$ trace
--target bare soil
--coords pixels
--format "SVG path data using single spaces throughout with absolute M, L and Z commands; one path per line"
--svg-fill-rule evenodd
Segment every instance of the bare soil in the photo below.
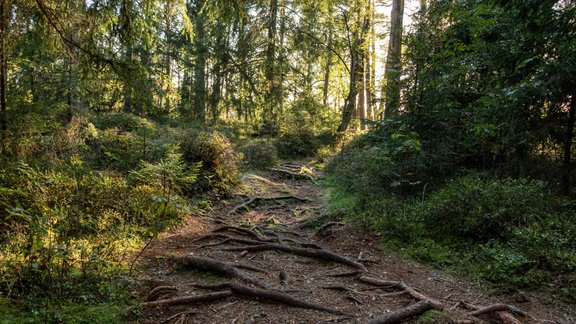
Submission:
M 212 271 L 186 268 L 174 262 L 174 257 L 189 255 L 222 261 L 228 264 L 252 267 L 237 269 L 266 284 L 269 291 L 280 292 L 302 301 L 341 311 L 344 315 L 335 315 L 327 312 L 291 306 L 265 297 L 259 298 L 233 293 L 215 301 L 166 306 L 143 307 L 142 315 L 135 322 L 144 323 L 363 323 L 380 316 L 415 304 L 425 298 L 442 304 L 436 313 L 401 319 L 405 323 L 576 323 L 575 305 L 565 304 L 534 292 L 501 295 L 478 287 L 468 280 L 449 275 L 433 268 L 404 258 L 388 251 L 381 245 L 382 238 L 373 233 L 368 233 L 355 224 L 338 224 L 319 230 L 321 223 L 305 228 L 297 227 L 305 220 L 324 215 L 323 190 L 306 176 L 298 179 L 275 172 L 259 174 L 246 174 L 243 179 L 243 186 L 234 199 L 220 204 L 207 215 L 192 216 L 183 227 L 164 234 L 152 243 L 141 257 L 142 266 L 140 278 L 143 285 L 142 299 L 157 300 L 206 295 L 215 291 L 198 288 L 198 284 L 240 283 L 254 288 L 258 287 L 235 278 L 226 278 Z M 242 240 L 258 241 L 255 236 L 235 230 L 216 231 L 226 225 L 249 229 L 263 239 L 302 249 L 314 249 L 293 242 L 316 244 L 320 248 L 366 265 L 366 271 L 340 263 L 273 250 L 255 252 L 226 250 L 243 246 L 257 246 L 265 242 L 248 244 L 225 240 L 224 235 Z M 412 295 L 395 286 L 378 287 L 359 280 L 360 276 L 403 283 L 417 293 Z M 504 311 L 489 310 L 485 314 L 471 315 L 473 311 L 494 304 L 512 306 Z M 301 169 L 299 165 L 293 163 L 283 166 L 293 171 Z M 155 287 L 167 286 L 155 291 L 154 296 L 148 295 Z M 266 199 L 274 197 L 285 197 L 279 200 Z M 293 196 L 301 199 L 290 199 L 285 196 Z M 262 199 L 250 201 L 254 196 Z M 266 273 L 253 270 L 262 269 Z

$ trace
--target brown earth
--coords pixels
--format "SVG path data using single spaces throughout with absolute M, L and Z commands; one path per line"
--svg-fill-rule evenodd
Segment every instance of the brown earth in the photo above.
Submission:
M 404 322 L 416 323 L 576 323 L 576 314 L 573 305 L 563 304 L 537 293 L 497 294 L 477 287 L 469 280 L 458 278 L 396 255 L 382 247 L 380 237 L 365 231 L 353 224 L 335 224 L 323 230 L 318 222 L 311 227 L 299 226 L 304 220 L 322 216 L 324 211 L 321 187 L 304 178 L 295 180 L 293 175 L 272 172 L 261 175 L 248 174 L 243 179 L 243 187 L 234 200 L 221 204 L 207 215 L 191 217 L 183 227 L 163 235 L 152 243 L 141 257 L 142 267 L 143 299 L 156 287 L 166 286 L 147 296 L 149 301 L 203 295 L 215 292 L 198 288 L 197 284 L 214 284 L 233 282 L 256 288 L 235 278 L 225 278 L 212 270 L 186 269 L 174 261 L 175 257 L 189 255 L 222 261 L 234 266 L 244 274 L 265 285 L 264 291 L 282 292 L 298 300 L 341 311 L 344 315 L 296 307 L 275 301 L 264 295 L 259 298 L 233 293 L 224 294 L 216 301 L 152 307 L 143 306 L 142 315 L 135 322 L 146 323 L 362 323 L 384 314 L 399 310 L 425 299 L 431 299 L 439 307 L 438 311 L 419 317 L 403 318 Z M 263 251 L 227 251 L 228 248 L 259 246 L 269 241 L 279 242 L 285 246 L 309 250 L 331 251 L 355 263 L 360 262 L 366 266 L 367 272 L 333 260 L 329 261 L 275 250 Z M 403 283 L 414 291 L 410 294 L 397 285 L 380 287 L 362 282 L 360 276 Z M 511 307 L 504 311 L 490 311 L 472 316 L 473 310 L 496 304 Z M 282 167 L 297 173 L 302 170 L 301 165 L 287 164 Z M 249 200 L 255 197 L 267 198 L 284 197 L 278 200 Z M 226 225 L 250 229 L 244 232 Z M 312 243 L 319 246 L 300 245 L 294 241 L 301 243 Z M 225 240 L 225 236 L 245 241 Z M 219 291 L 231 291 L 223 286 Z M 286 195 L 302 199 L 290 199 Z M 248 202 L 246 207 L 236 208 Z

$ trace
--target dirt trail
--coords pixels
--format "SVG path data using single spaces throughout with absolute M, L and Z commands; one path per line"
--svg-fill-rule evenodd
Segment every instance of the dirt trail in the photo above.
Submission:
M 243 179 L 244 189 L 235 199 L 215 209 L 207 216 L 191 218 L 184 227 L 164 235 L 152 243 L 142 256 L 144 267 L 141 279 L 149 304 L 143 308 L 143 315 L 135 322 L 142 323 L 363 323 L 385 314 L 436 307 L 440 309 L 429 323 L 536 323 L 545 320 L 561 323 L 576 322 L 571 305 L 562 305 L 533 294 L 518 294 L 511 296 L 498 296 L 473 288 L 470 283 L 389 253 L 380 246 L 380 237 L 365 232 L 351 224 L 332 223 L 329 227 L 322 227 L 320 223 L 308 224 L 304 220 L 320 217 L 324 214 L 320 187 L 308 179 L 276 171 L 262 176 L 246 175 Z M 476 310 L 469 307 L 482 307 L 496 304 L 513 306 L 503 311 L 486 309 L 484 314 L 470 315 Z M 193 297 L 184 304 L 176 305 L 186 296 L 199 296 L 213 301 L 196 302 Z M 282 169 L 298 173 L 303 166 L 296 164 L 284 164 Z M 369 283 L 371 279 L 395 282 Z M 203 289 L 197 285 L 212 285 Z M 420 322 L 412 317 L 408 322 Z M 215 286 L 223 283 L 231 283 L 226 286 Z

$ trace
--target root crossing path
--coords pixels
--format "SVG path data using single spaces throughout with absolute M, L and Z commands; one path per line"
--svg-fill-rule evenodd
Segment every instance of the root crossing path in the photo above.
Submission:
M 152 243 L 142 256 L 142 315 L 136 319 L 137 323 L 416 323 L 562 323 L 570 320 L 566 306 L 553 305 L 535 295 L 494 296 L 473 288 L 465 281 L 389 253 L 381 247 L 379 236 L 364 231 L 354 224 L 345 224 L 326 216 L 322 201 L 323 190 L 317 185 L 316 176 L 301 171 L 313 169 L 297 163 L 286 163 L 281 167 L 259 175 L 249 174 L 244 176 L 242 189 L 235 198 L 216 208 L 208 215 L 191 217 L 184 227 L 163 235 Z

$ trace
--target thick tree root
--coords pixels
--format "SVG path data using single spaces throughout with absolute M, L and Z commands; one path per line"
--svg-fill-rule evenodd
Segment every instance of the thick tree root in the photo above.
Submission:
M 199 284 L 195 285 L 197 288 L 212 290 L 229 290 L 236 294 L 252 297 L 267 301 L 272 301 L 295 307 L 307 309 L 311 309 L 325 312 L 338 315 L 347 315 L 339 310 L 320 305 L 307 302 L 297 299 L 287 294 L 281 292 L 248 287 L 240 284 L 228 282 L 214 285 L 203 285 Z
M 227 224 L 223 226 L 218 228 L 213 231 L 214 233 L 226 231 L 230 231 L 245 235 L 253 238 L 259 241 L 267 242 L 274 241 L 274 239 L 272 238 L 267 238 L 262 235 L 257 231 L 254 229 L 229 225 L 228 226 Z
M 208 258 L 198 257 L 190 255 L 175 257 L 174 261 L 179 264 L 188 268 L 205 270 L 231 278 L 236 278 L 248 283 L 255 285 L 262 288 L 268 288 L 268 285 L 254 276 L 241 270 L 234 266 L 220 261 Z
M 366 267 L 362 264 L 341 255 L 322 249 L 310 249 L 293 247 L 277 243 L 268 243 L 254 246 L 243 246 L 224 249 L 226 251 L 246 251 L 250 252 L 274 250 L 285 252 L 297 255 L 309 257 L 323 260 L 336 262 L 347 265 L 366 271 Z
M 417 316 L 421 315 L 427 311 L 437 308 L 434 302 L 427 300 L 423 300 L 408 306 L 385 314 L 377 317 L 367 322 L 367 324 L 377 324 L 398 323 Z
M 159 299 L 164 296 L 169 295 L 175 294 L 178 290 L 175 287 L 171 286 L 158 286 L 150 291 L 145 299 L 146 302 L 150 302 L 155 301 Z
M 420 301 L 429 301 L 435 307 L 433 308 L 442 309 L 444 305 L 438 301 L 431 299 L 427 296 L 417 291 L 413 288 L 409 286 L 402 282 L 394 281 L 382 280 L 369 277 L 365 276 L 360 276 L 357 280 L 376 286 L 378 286 L 389 289 L 396 289 L 404 291 L 408 294 L 413 298 Z
M 307 174 L 296 172 L 289 170 L 281 168 L 270 168 L 269 170 L 278 175 L 287 178 L 294 180 L 305 180 L 310 181 L 316 184 L 317 184 L 316 179 L 313 177 Z
M 328 222 L 319 227 L 316 232 L 316 235 L 318 235 L 329 229 L 330 227 L 337 226 L 343 226 L 347 224 L 340 222 Z
M 309 199 L 300 198 L 295 196 L 289 195 L 285 196 L 273 197 L 252 197 L 246 200 L 232 209 L 227 213 L 228 216 L 231 215 L 235 214 L 242 210 L 248 210 L 251 205 L 256 203 L 257 202 L 262 201 L 266 201 L 289 200 L 297 200 L 301 202 L 309 202 Z
M 228 297 L 233 295 L 233 292 L 229 290 L 224 290 L 226 291 L 222 291 L 195 296 L 190 296 L 180 297 L 149 302 L 145 302 L 140 305 L 143 307 L 149 307 L 170 306 L 199 303 L 212 301 L 224 299 Z
M 494 304 L 474 311 L 469 313 L 469 315 L 473 316 L 477 316 L 485 314 L 492 312 L 499 312 L 503 311 L 522 316 L 523 317 L 530 318 L 532 317 L 523 311 L 513 306 L 504 304 Z

